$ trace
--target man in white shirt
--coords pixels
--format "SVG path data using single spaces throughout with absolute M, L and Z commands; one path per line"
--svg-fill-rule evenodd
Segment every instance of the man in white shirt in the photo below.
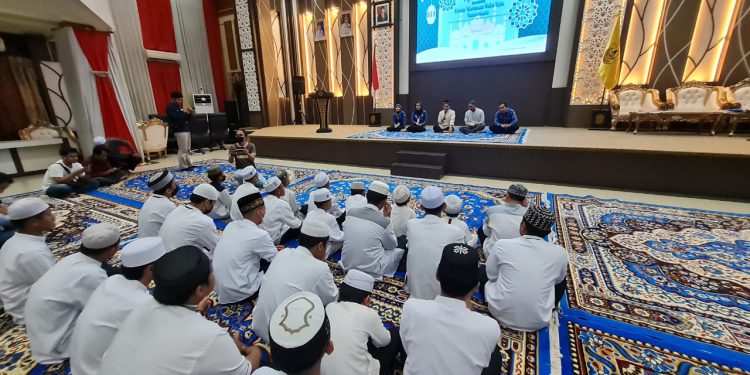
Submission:
M 71 337 L 70 350 L 70 358 L 71 372 L 77 375 L 97 375 L 104 354 L 109 347 L 120 326 L 134 308 L 151 298 L 147 288 L 153 279 L 153 268 L 152 263 L 166 253 L 163 244 L 159 237 L 138 238 L 126 245 L 121 252 L 121 258 L 122 266 L 119 273 L 110 277 L 96 289 L 78 318 Z
M 320 189 L 325 188 L 330 190 L 330 181 L 329 177 L 325 172 L 321 171 L 314 176 L 313 181 L 316 189 Z M 339 224 L 343 223 L 346 217 L 345 211 L 340 208 L 337 203 L 333 202 L 331 209 L 329 211 L 337 220 Z M 300 209 L 300 213 L 301 213 L 303 217 L 307 214 L 307 210 L 308 210 L 314 206 L 314 201 L 313 203 L 311 194 L 306 205 Z
M 316 220 L 325 224 L 329 229 L 329 240 L 325 260 L 343 247 L 344 235 L 335 217 L 328 212 L 332 206 L 332 196 L 329 190 L 325 188 L 315 190 L 311 194 L 315 207 L 309 210 L 305 220 Z
M 464 122 L 465 126 L 459 128 L 459 131 L 464 134 L 475 133 L 479 132 L 484 130 L 485 126 L 485 118 L 483 110 L 477 107 L 477 104 L 475 100 L 471 100 L 468 105 L 468 109 L 465 113 Z
M 292 211 L 296 216 L 299 211 L 299 207 L 297 202 L 296 193 L 289 188 L 290 183 L 290 179 L 287 170 L 280 170 L 276 172 L 276 177 L 280 179 L 284 188 L 284 194 L 283 198 L 289 205 Z
M 466 222 L 460 219 L 459 216 L 463 209 L 463 201 L 458 195 L 450 194 L 445 199 L 445 204 L 444 213 L 447 215 L 442 219 L 447 223 L 457 227 L 464 233 L 464 242 L 471 246 L 476 246 L 477 240 L 477 236 L 472 234 Z
M 411 191 L 406 185 L 397 185 L 393 193 L 393 198 L 396 205 L 392 207 L 392 211 L 390 217 L 394 233 L 397 239 L 398 247 L 404 249 L 408 247 L 406 234 L 408 221 L 415 219 L 418 217 L 415 211 L 408 205 L 411 199 Z
M 219 196 L 212 210 L 208 215 L 210 218 L 220 220 L 228 218 L 232 200 L 228 190 L 223 183 L 226 179 L 226 176 L 221 168 L 217 166 L 212 166 L 207 169 L 207 176 L 211 182 L 209 183 L 219 192 Z
M 270 266 L 262 283 L 256 305 L 253 311 L 253 330 L 264 342 L 269 342 L 269 322 L 272 314 L 284 299 L 293 294 L 300 291 L 310 291 L 318 295 L 325 305 L 336 300 L 338 296 L 338 290 L 335 285 L 333 276 L 324 258 L 329 236 L 329 229 L 325 224 L 312 220 L 305 220 L 299 238 L 299 247 L 283 249 L 276 256 Z
M 398 329 L 394 329 L 393 334 L 384 327 L 380 317 L 376 311 L 370 308 L 374 278 L 358 270 L 351 270 L 346 275 L 339 291 L 339 302 L 329 304 L 325 309 L 331 323 L 331 339 L 336 345 L 336 350 L 328 356 L 324 356 L 321 368 L 322 375 L 347 375 L 356 374 L 377 375 L 381 373 L 391 373 L 393 360 L 399 349 Z M 372 344 L 372 352 L 368 350 L 370 340 Z
M 360 208 L 366 206 L 367 202 L 365 195 L 365 185 L 361 182 L 355 181 L 350 184 L 350 195 L 345 202 L 344 210 L 347 210 L 353 208 Z
M 113 224 L 98 223 L 83 230 L 80 251 L 68 256 L 56 264 L 39 279 L 30 289 L 25 309 L 26 324 L 32 358 L 42 364 L 60 363 L 69 357 L 69 349 L 70 339 L 77 319 L 93 292 L 108 278 L 101 264 L 107 262 L 118 250 L 120 239 L 120 229 Z
M 528 208 L 528 191 L 526 187 L 520 184 L 512 184 L 507 190 L 504 196 L 504 204 L 491 206 L 487 209 L 482 228 L 478 232 L 479 241 L 483 243 L 483 250 L 486 258 L 489 258 L 490 252 L 498 240 L 516 238 L 521 236 L 518 230 L 522 219 Z
M 49 165 L 43 178 L 42 189 L 46 195 L 55 198 L 65 198 L 90 191 L 98 188 L 99 184 L 96 180 L 90 179 L 86 176 L 84 167 L 78 161 L 79 155 L 77 149 L 65 145 L 60 148 L 59 152 L 61 159 L 50 165 Z
M 437 124 L 433 127 L 433 131 L 436 133 L 448 132 L 452 133 L 454 131 L 455 115 L 455 111 L 450 108 L 450 102 L 446 100 L 442 105 L 442 111 L 439 112 L 438 117 Z
M 443 250 L 437 273 L 442 293 L 433 300 L 408 299 L 403 306 L 401 318 L 400 333 L 407 356 L 403 374 L 455 375 L 479 375 L 490 363 L 493 353 L 497 353 L 498 343 L 501 332 L 497 322 L 489 317 L 470 310 L 472 293 L 476 289 L 479 276 L 479 255 L 476 249 L 464 244 L 457 243 L 446 246 Z
M 458 228 L 441 220 L 442 212 L 445 206 L 443 193 L 440 188 L 433 186 L 427 186 L 422 191 L 420 197 L 421 205 L 426 214 L 423 218 L 410 220 L 407 225 L 407 237 L 409 248 L 407 255 L 407 289 L 413 298 L 432 300 L 440 293 L 440 286 L 435 276 L 442 253 L 445 246 L 452 243 L 464 243 L 464 235 Z
M 196 186 L 191 194 L 189 204 L 180 206 L 175 209 L 166 217 L 159 234 L 163 241 L 167 252 L 171 251 L 179 247 L 190 245 L 198 247 L 206 251 L 209 256 L 213 253 L 219 238 L 214 221 L 207 215 L 213 208 L 219 194 L 213 186 L 204 183 Z
M 266 230 L 277 245 L 283 243 L 296 239 L 299 235 L 302 221 L 294 215 L 287 201 L 281 198 L 285 195 L 285 188 L 283 187 L 279 178 L 274 176 L 266 181 L 264 188 L 267 194 L 264 200 L 266 214 L 263 221 L 259 226 L 261 229 Z
M 177 194 L 179 187 L 175 181 L 174 177 L 169 171 L 166 170 L 156 173 L 150 177 L 147 184 L 153 192 L 151 196 L 145 201 L 140 211 L 138 219 L 138 237 L 154 237 L 158 236 L 162 225 L 168 214 L 178 207 L 170 200 Z
M 55 217 L 52 212 L 50 206 L 39 198 L 24 198 L 15 202 L 8 207 L 8 215 L 11 222 L 19 230 L 0 248 L 0 299 L 3 303 L 5 311 L 13 318 L 14 323 L 21 325 L 25 324 L 24 311 L 30 287 L 55 264 L 54 256 L 45 242 L 45 233 L 52 231 L 55 226 Z
M 389 190 L 388 185 L 381 181 L 373 181 L 370 185 L 367 196 L 368 203 L 366 207 L 349 210 L 344 225 L 344 244 L 342 252 L 341 264 L 345 270 L 357 269 L 366 273 L 381 281 L 383 276 L 391 276 L 395 273 L 404 254 L 404 250 L 397 247 L 398 243 L 390 220 L 391 206 L 387 201 Z
M 270 346 L 273 353 L 273 365 L 281 370 L 276 370 L 269 367 L 263 367 L 257 370 L 253 375 L 277 375 L 294 374 L 321 375 L 321 361 L 324 355 L 333 353 L 334 345 L 331 339 L 331 326 L 327 316 L 323 301 L 316 295 L 305 290 L 291 295 L 280 303 L 270 319 Z
M 490 312 L 503 326 L 522 331 L 535 331 L 546 327 L 550 321 L 553 309 L 564 295 L 568 260 L 566 251 L 558 245 L 543 240 L 549 234 L 554 223 L 554 216 L 547 208 L 539 206 L 531 206 L 524 216 L 519 229 L 522 236 L 518 238 L 498 241 L 495 245 L 486 264 L 486 276 L 482 275 L 485 296 Z
M 231 337 L 224 328 L 196 313 L 197 307 L 212 292 L 214 285 L 214 276 L 209 259 L 201 249 L 193 246 L 184 246 L 167 253 L 154 263 L 153 272 L 155 285 L 153 297 L 136 307 L 124 321 L 102 360 L 99 374 L 116 375 L 152 374 L 199 375 L 205 374 L 220 375 L 248 375 L 259 366 L 261 354 L 257 346 L 247 347 Z
M 238 197 L 238 204 L 244 216 L 244 220 L 232 221 L 224 230 L 214 252 L 212 260 L 213 267 L 216 274 L 216 290 L 220 304 L 229 304 L 256 298 L 264 277 L 264 272 L 277 254 L 277 248 L 267 232 L 258 226 L 264 221 L 265 209 L 264 202 L 258 189 L 251 185 L 248 190 Z

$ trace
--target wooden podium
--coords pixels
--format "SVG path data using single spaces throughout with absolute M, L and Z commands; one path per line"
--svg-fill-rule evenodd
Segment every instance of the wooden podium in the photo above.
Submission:
M 334 97 L 334 93 L 326 91 L 322 88 L 318 87 L 309 97 L 314 100 L 317 111 L 319 116 L 320 122 L 320 128 L 315 132 L 320 133 L 325 133 L 332 132 L 332 130 L 329 126 L 328 122 L 329 120 L 328 115 L 328 111 L 330 103 L 330 100 Z

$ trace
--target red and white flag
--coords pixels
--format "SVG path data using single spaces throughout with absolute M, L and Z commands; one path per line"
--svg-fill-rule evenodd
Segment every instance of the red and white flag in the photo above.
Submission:
M 374 45 L 373 47 L 372 71 L 372 82 L 373 94 L 379 90 L 379 82 L 377 66 L 376 52 L 376 48 Z

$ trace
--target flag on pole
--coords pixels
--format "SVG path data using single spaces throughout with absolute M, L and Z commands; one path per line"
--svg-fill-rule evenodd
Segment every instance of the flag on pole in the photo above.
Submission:
M 599 69 L 599 76 L 606 89 L 613 89 L 618 83 L 620 68 L 620 54 L 621 14 L 618 12 L 615 25 L 612 31 L 607 48 L 604 53 Z
M 379 90 L 379 80 L 377 67 L 376 50 L 376 46 L 373 46 L 372 70 L 372 82 L 373 94 L 377 91 Z

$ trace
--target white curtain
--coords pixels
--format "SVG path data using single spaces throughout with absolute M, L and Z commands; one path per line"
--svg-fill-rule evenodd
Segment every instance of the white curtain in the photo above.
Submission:
M 112 11 L 116 30 L 113 36 L 116 43 L 118 54 L 125 80 L 128 84 L 128 92 L 136 118 L 140 120 L 148 120 L 148 115 L 157 113 L 147 66 L 136 0 L 109 0 Z
M 138 128 L 136 115 L 134 109 L 129 93 L 127 80 L 124 73 L 123 66 L 115 39 L 110 37 L 108 46 L 109 48 L 109 77 L 112 82 L 117 99 L 119 105 L 126 123 L 135 143 L 135 146 L 142 158 L 144 157 L 142 143 L 141 134 Z
M 186 102 L 192 103 L 192 94 L 203 93 L 211 94 L 215 102 L 216 98 L 211 68 L 207 37 L 201 0 L 171 0 L 177 51 L 182 58 L 181 64 L 181 79 Z M 214 110 L 218 109 L 214 102 Z
M 53 37 L 70 95 L 70 104 L 75 127 L 71 129 L 76 131 L 82 150 L 78 150 L 88 156 L 93 148 L 93 138 L 97 136 L 104 136 L 103 124 L 95 78 L 91 71 L 91 67 L 81 49 L 71 27 L 65 27 L 53 31 Z

